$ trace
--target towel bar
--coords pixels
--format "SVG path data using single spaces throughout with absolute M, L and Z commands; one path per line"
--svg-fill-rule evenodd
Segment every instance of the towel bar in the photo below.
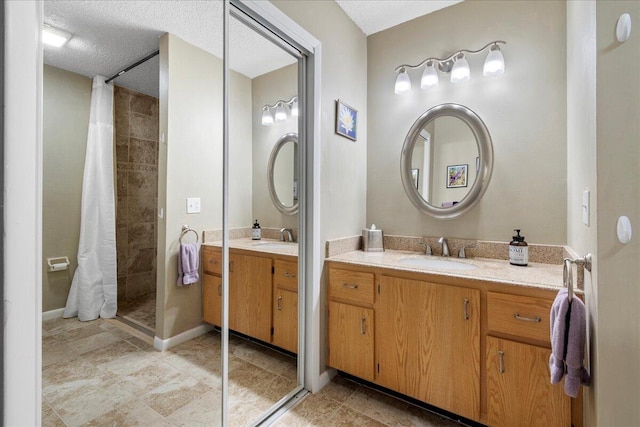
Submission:
M 198 243 L 199 239 L 198 233 L 187 225 L 183 225 L 181 234 L 179 238 L 179 241 L 182 245 L 182 239 L 188 232 L 192 232 L 194 233 L 196 237 L 196 242 L 194 243 Z
M 579 267 L 582 267 L 590 272 L 592 268 L 592 255 L 589 253 L 583 257 L 574 259 L 566 258 L 563 261 L 563 286 L 568 288 L 568 298 L 570 302 L 573 297 L 574 293 L 573 284 L 573 273 L 571 268 L 571 264 L 575 264 Z

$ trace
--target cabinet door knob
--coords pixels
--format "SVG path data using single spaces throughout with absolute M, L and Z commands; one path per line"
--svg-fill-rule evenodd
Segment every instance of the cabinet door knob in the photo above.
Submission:
M 278 296 L 277 301 L 277 310 L 281 311 L 282 309 L 281 303 L 282 297 L 283 296 Z
M 468 320 L 469 318 L 468 307 L 469 303 L 469 299 L 464 299 L 464 320 Z
M 504 361 L 504 352 L 502 351 L 498 351 L 499 365 L 499 373 L 502 374 L 505 372 Z
M 218 285 L 218 295 L 221 296 L 222 296 L 222 285 Z
M 538 323 L 541 322 L 541 318 L 539 317 L 533 317 L 535 318 L 520 316 L 519 313 L 514 313 L 514 318 L 518 320 L 530 322 L 534 322 Z
M 230 261 L 229 264 L 229 272 L 233 272 L 234 268 L 233 269 L 234 265 L 234 261 Z
M 289 273 L 285 271 L 284 273 L 284 277 L 291 278 L 295 278 L 296 276 L 295 274 L 291 273 Z
M 365 335 L 366 332 L 365 327 L 365 323 L 366 319 L 363 315 L 361 318 L 361 334 L 364 335 Z
M 343 287 L 345 288 L 352 289 L 358 289 L 358 285 L 357 284 L 353 284 L 343 283 Z

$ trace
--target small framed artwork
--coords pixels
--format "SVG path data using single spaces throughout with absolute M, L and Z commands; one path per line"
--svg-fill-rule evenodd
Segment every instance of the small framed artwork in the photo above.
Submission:
M 411 169 L 411 174 L 413 182 L 413 183 L 416 189 L 418 189 L 419 185 L 419 169 L 415 168 L 413 169 Z
M 447 166 L 447 188 L 452 188 L 467 187 L 467 175 L 468 167 L 467 163 L 462 165 L 457 165 Z
M 336 133 L 352 140 L 357 141 L 357 117 L 358 111 L 338 99 L 336 102 Z

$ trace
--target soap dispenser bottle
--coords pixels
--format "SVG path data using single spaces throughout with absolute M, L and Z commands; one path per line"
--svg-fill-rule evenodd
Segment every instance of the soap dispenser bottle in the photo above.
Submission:
M 261 238 L 261 228 L 259 224 L 257 219 L 256 218 L 254 225 L 253 223 L 252 232 L 252 240 L 260 240 Z
M 525 237 L 520 235 L 520 229 L 516 229 L 514 230 L 517 234 L 510 243 L 509 248 L 509 256 L 510 264 L 518 266 L 527 266 L 528 262 L 528 244 L 524 241 Z

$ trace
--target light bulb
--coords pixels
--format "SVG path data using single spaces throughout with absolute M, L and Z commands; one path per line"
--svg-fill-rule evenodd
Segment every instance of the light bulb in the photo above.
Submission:
M 281 121 L 286 120 L 287 116 L 287 114 L 282 103 L 279 103 L 276 109 L 275 114 L 275 120 L 277 121 Z
M 494 45 L 488 55 L 484 63 L 483 76 L 497 76 L 503 74 L 505 70 L 504 58 L 498 46 L 499 45 Z
M 298 101 L 296 97 L 291 105 L 291 113 L 292 117 L 298 117 L 299 113 L 298 108 Z
M 268 108 L 266 107 L 265 107 L 262 114 L 262 125 L 268 125 L 266 126 L 273 124 L 274 120 L 272 115 Z
M 402 68 L 399 73 L 396 79 L 395 86 L 395 94 L 403 94 L 407 92 L 411 89 L 411 82 L 409 77 L 404 68 Z
M 469 65 L 466 59 L 462 56 L 455 61 L 451 71 L 451 83 L 455 84 L 467 81 L 470 79 L 470 72 Z
M 421 88 L 426 89 L 429 87 L 435 86 L 437 87 L 439 83 L 439 79 L 437 71 L 435 68 L 433 63 L 432 63 L 426 67 L 422 75 L 421 82 Z

